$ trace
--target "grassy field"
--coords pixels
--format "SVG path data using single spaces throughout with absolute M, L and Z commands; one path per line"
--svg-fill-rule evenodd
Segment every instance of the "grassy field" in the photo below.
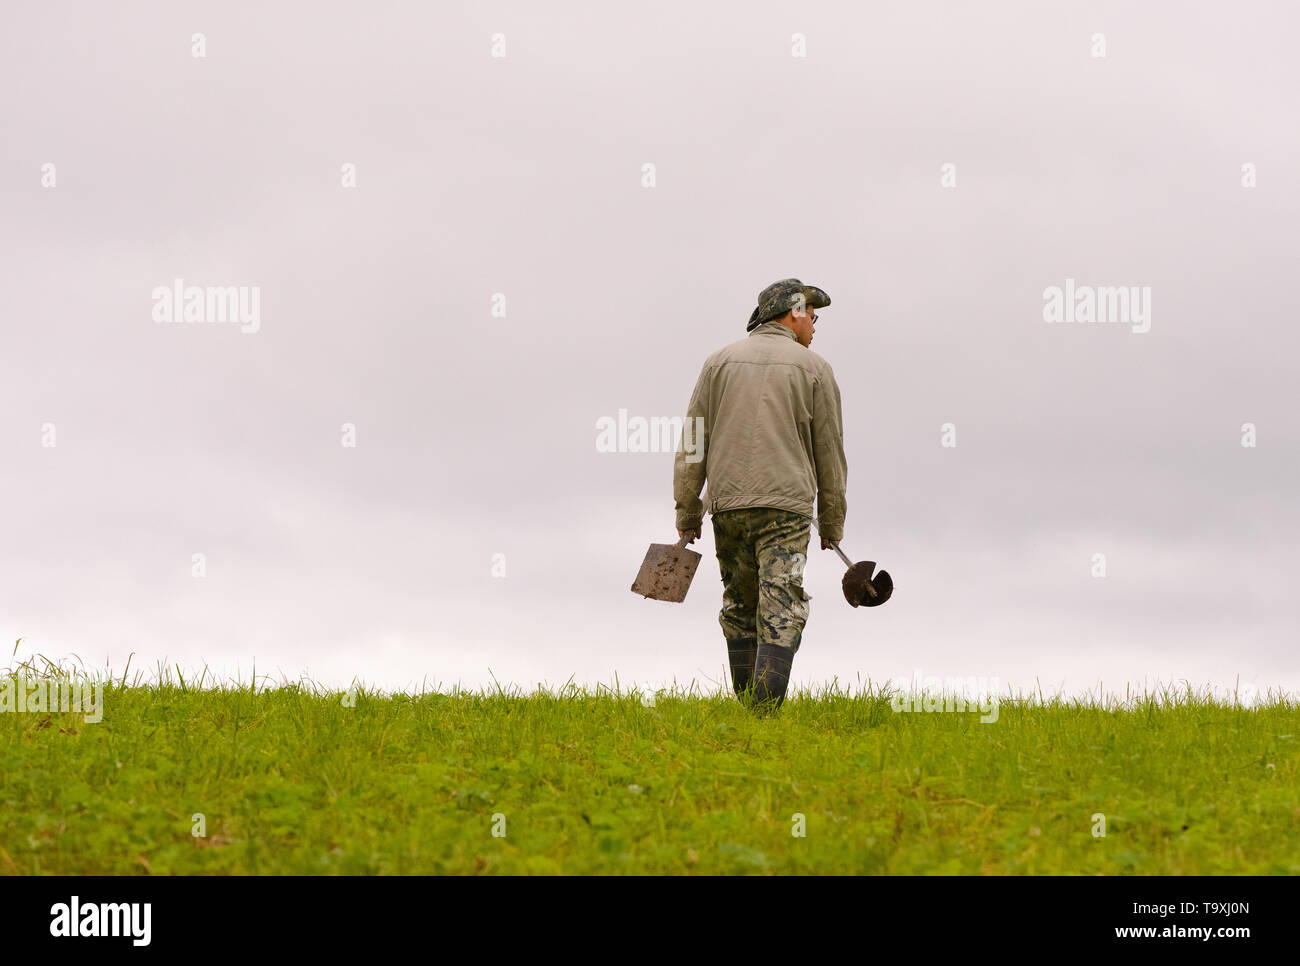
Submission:
M 836 873 L 943 874 L 1300 874 L 1300 707 L 1282 698 L 1235 707 L 1187 692 L 1143 696 L 1118 707 L 1038 698 L 1001 702 L 996 723 L 983 724 L 973 713 L 895 713 L 886 694 L 795 693 L 774 719 L 755 719 L 729 695 L 561 690 L 557 693 L 344 694 L 300 686 L 195 686 L 164 673 L 152 685 L 104 686 L 102 722 L 88 724 L 81 713 L 40 710 L 0 712 L 0 870 L 8 874 Z

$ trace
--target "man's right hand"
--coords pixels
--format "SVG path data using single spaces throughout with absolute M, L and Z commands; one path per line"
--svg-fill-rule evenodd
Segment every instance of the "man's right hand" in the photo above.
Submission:
M 825 550 L 826 549 L 838 548 L 839 541 L 832 541 L 823 537 L 821 540 L 821 549 Z

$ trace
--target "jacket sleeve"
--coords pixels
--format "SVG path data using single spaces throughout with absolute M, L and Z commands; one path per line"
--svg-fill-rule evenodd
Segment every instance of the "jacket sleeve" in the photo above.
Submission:
M 847 465 L 843 445 L 843 428 L 840 392 L 832 371 L 828 365 L 814 386 L 813 446 L 818 492 L 818 530 L 821 537 L 836 542 L 842 539 L 846 510 Z
M 681 438 L 674 459 L 674 477 L 673 482 L 677 530 L 698 529 L 702 527 L 704 508 L 699 495 L 706 479 L 708 433 L 711 423 L 711 415 L 708 410 L 710 397 L 711 367 L 706 364 L 700 375 L 689 403 L 683 424 Z

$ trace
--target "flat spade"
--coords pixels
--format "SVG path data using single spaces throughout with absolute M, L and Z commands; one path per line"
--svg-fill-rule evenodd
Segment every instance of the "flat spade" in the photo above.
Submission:
M 647 598 L 672 602 L 683 602 L 701 558 L 702 554 L 684 548 L 690 536 L 689 532 L 675 544 L 651 544 L 630 590 Z
M 836 545 L 834 549 L 848 568 L 842 579 L 842 588 L 845 598 L 853 607 L 864 606 L 878 606 L 889 600 L 893 590 L 893 580 L 887 571 L 881 570 L 873 576 L 876 564 L 872 561 L 853 563 Z

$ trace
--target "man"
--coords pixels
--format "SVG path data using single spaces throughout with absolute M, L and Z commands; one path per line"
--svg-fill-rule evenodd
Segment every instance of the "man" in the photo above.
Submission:
M 673 462 L 677 533 L 692 543 L 700 534 L 704 511 L 712 512 L 716 551 L 724 585 L 720 623 L 726 640 L 734 688 L 742 702 L 763 715 L 781 706 L 812 598 L 801 587 L 815 494 L 822 550 L 838 545 L 843 533 L 847 468 L 844 452 L 840 394 L 830 365 L 810 349 L 818 309 L 831 305 L 826 292 L 792 278 L 776 282 L 761 291 L 747 327 L 748 335 L 707 357 L 687 409 L 687 422 L 702 429 L 690 462 L 686 459 L 685 436 Z M 699 494 L 707 477 L 709 506 L 704 507 Z

